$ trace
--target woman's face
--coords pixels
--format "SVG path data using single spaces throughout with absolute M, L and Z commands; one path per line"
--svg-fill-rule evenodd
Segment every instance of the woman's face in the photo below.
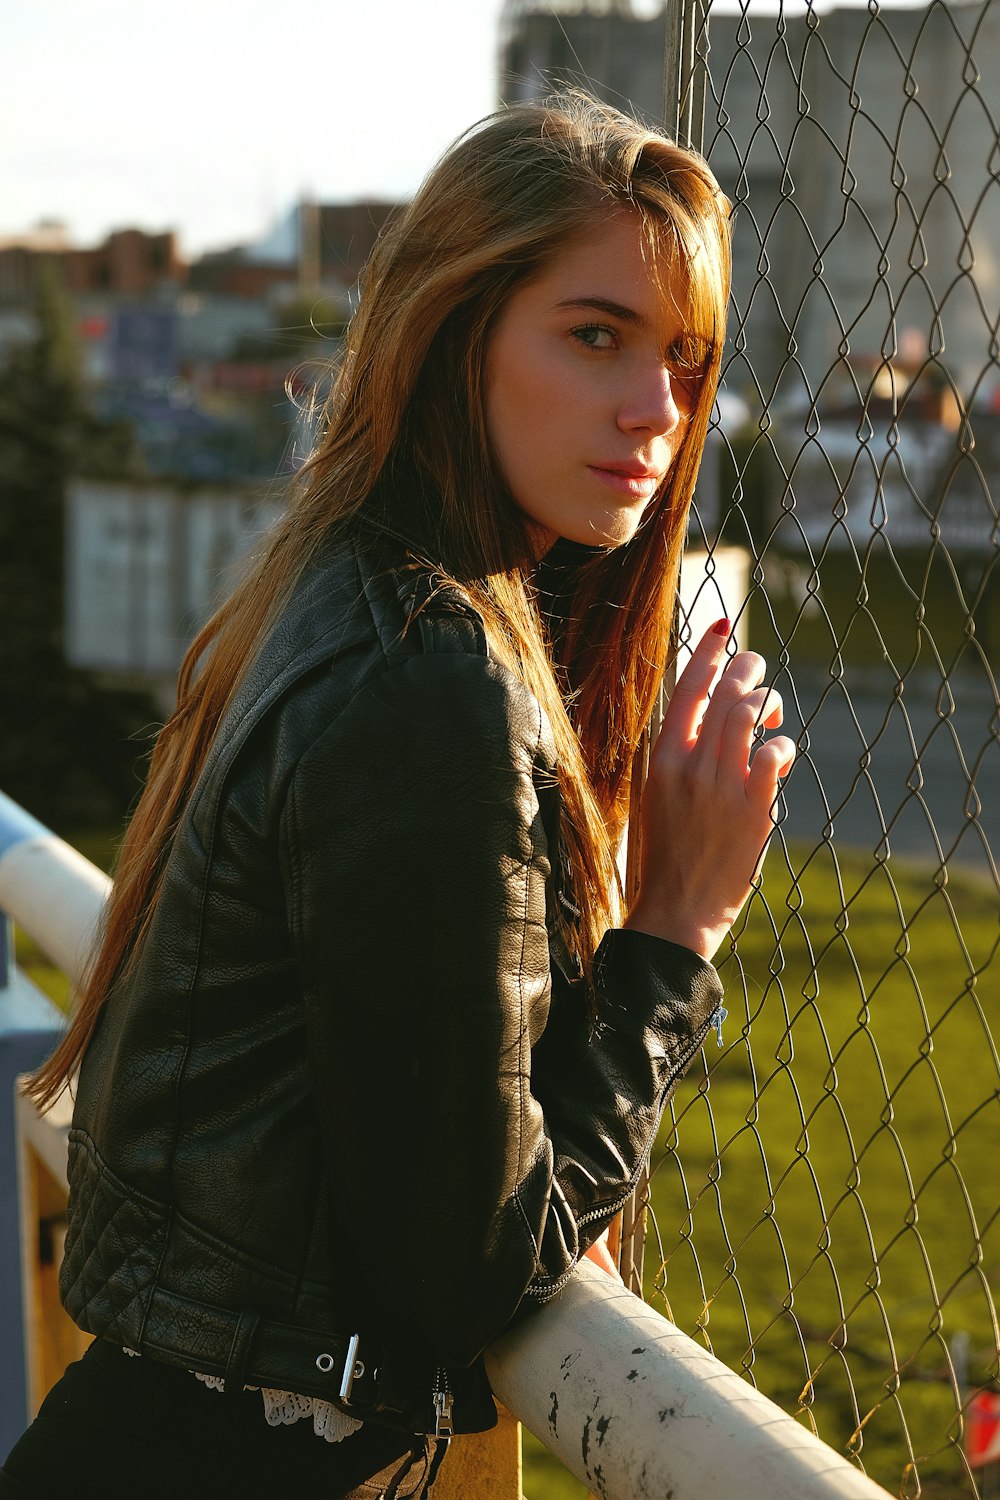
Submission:
M 537 277 L 513 291 L 491 334 L 487 357 L 486 422 L 494 454 L 513 499 L 536 526 L 540 554 L 559 536 L 579 542 L 614 547 L 629 541 L 657 493 L 679 450 L 698 393 L 699 377 L 676 375 L 687 341 L 682 312 L 685 298 L 677 273 L 655 279 L 644 258 L 642 228 L 637 215 L 619 209 L 599 228 L 571 240 Z

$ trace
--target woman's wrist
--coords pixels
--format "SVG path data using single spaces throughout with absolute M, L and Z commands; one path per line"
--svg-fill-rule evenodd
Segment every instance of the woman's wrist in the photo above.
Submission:
M 720 945 L 724 936 L 717 928 L 686 920 L 677 912 L 661 912 L 637 902 L 622 925 L 624 929 L 637 931 L 689 949 L 709 962 Z

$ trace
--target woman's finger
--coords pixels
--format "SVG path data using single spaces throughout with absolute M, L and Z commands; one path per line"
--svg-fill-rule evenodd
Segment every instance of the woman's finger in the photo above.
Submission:
M 731 627 L 730 621 L 723 617 L 705 632 L 675 684 L 665 716 L 660 738 L 666 747 L 685 750 L 695 743 L 712 687 L 724 658 Z
M 718 772 L 720 783 L 730 785 L 733 781 L 742 788 L 747 778 L 751 750 L 755 740 L 767 728 L 778 728 L 782 722 L 783 706 L 780 694 L 774 688 L 762 687 L 750 692 L 730 709 L 723 726 L 719 753 Z
M 698 736 L 698 756 L 714 767 L 721 756 L 722 740 L 728 718 L 732 710 L 760 687 L 766 672 L 766 661 L 754 651 L 739 652 L 727 665 L 706 707 Z
M 748 801 L 759 808 L 770 809 L 778 793 L 778 784 L 790 771 L 796 755 L 795 743 L 787 736 L 778 736 L 760 747 L 752 759 L 746 781 L 746 795 Z

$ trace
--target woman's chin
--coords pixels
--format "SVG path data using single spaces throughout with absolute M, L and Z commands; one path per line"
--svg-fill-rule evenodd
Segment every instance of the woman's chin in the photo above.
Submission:
M 631 541 L 637 530 L 643 514 L 637 510 L 634 514 L 629 511 L 620 511 L 601 517 L 591 517 L 562 534 L 568 539 L 589 545 L 612 549 L 620 547 Z

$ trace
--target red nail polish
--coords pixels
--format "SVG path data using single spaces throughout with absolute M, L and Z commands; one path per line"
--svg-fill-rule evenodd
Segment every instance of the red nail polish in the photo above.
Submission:
M 711 627 L 713 632 L 717 635 L 722 636 L 728 636 L 732 628 L 730 619 L 724 617 L 718 621 Z

